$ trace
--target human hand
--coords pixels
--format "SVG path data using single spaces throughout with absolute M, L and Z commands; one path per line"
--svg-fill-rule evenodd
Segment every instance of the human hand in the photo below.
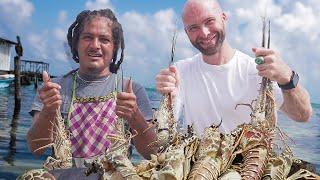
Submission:
M 177 94 L 179 85 L 179 78 L 177 70 L 175 66 L 170 66 L 169 68 L 163 69 L 160 71 L 156 77 L 156 90 L 162 94 L 171 93 L 171 95 L 175 96 Z
M 135 117 L 138 110 L 137 104 L 136 101 L 136 97 L 134 93 L 133 94 L 132 82 L 131 78 L 129 81 L 126 89 L 125 92 L 119 92 L 117 95 L 116 106 L 115 111 L 116 109 L 116 115 L 129 121 L 133 120 Z
M 275 81 L 279 84 L 282 85 L 289 83 L 292 74 L 292 70 L 290 68 L 281 58 L 278 53 L 270 49 L 260 48 L 252 48 L 252 50 L 255 54 L 256 57 L 263 57 L 265 63 L 259 64 L 256 67 L 260 76 L 269 78 L 270 80 Z
M 60 93 L 61 86 L 59 84 L 51 82 L 48 73 L 45 71 L 44 71 L 42 76 L 44 84 L 39 90 L 39 97 L 43 104 L 43 111 L 50 113 L 55 113 L 62 103 L 62 99 Z

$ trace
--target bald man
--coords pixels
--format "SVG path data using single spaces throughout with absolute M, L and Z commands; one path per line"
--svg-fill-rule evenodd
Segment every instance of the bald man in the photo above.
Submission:
M 259 48 L 252 48 L 253 54 L 264 57 L 264 63 L 260 65 L 256 65 L 253 58 L 234 48 L 228 42 L 226 36 L 226 25 L 228 18 L 219 5 L 218 1 L 212 0 L 188 0 L 185 4 L 182 15 L 185 31 L 192 45 L 201 52 L 192 57 L 179 61 L 169 68 L 161 70 L 156 77 L 157 89 L 160 93 L 172 93 L 175 101 L 175 108 L 178 115 L 182 113 L 184 116 L 183 120 L 185 126 L 193 124 L 197 135 L 203 135 L 204 128 L 213 124 L 217 125 L 222 118 L 222 123 L 218 130 L 224 133 L 228 133 L 241 124 L 250 122 L 251 109 L 242 105 L 235 110 L 235 106 L 240 103 L 249 103 L 257 97 L 261 81 L 261 77 L 266 77 L 274 81 L 274 88 L 277 110 L 281 110 L 292 119 L 296 121 L 305 122 L 310 118 L 312 111 L 308 93 L 299 82 L 298 74 L 291 69 L 274 50 Z

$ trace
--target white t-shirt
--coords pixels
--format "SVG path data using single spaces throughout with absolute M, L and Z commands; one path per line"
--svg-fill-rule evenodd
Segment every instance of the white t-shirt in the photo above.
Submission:
M 213 125 L 218 125 L 222 118 L 222 123 L 219 128 L 220 132 L 228 133 L 235 129 L 238 125 L 250 122 L 250 117 L 251 109 L 247 106 L 239 106 L 235 109 L 236 105 L 241 103 L 250 104 L 253 100 L 257 98 L 261 80 L 262 79 L 258 74 L 255 62 L 253 58 L 237 50 L 235 54 L 227 64 L 219 65 L 211 65 L 204 62 L 201 54 L 198 54 L 191 58 L 176 62 L 175 64 L 177 68 L 180 78 L 180 83 L 178 95 L 177 94 L 175 109 L 178 117 L 182 112 L 183 126 L 192 125 L 198 135 L 202 135 L 206 127 Z M 277 109 L 283 104 L 283 98 L 280 88 L 274 82 L 274 92 L 276 100 Z

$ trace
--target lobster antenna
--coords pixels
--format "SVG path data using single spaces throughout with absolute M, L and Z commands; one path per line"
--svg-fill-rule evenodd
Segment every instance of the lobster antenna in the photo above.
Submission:
M 124 77 L 123 72 L 124 74 L 122 66 L 120 66 L 121 70 L 121 88 L 123 93 L 124 91 Z
M 271 36 L 270 29 L 271 28 L 270 23 L 270 19 L 268 22 L 268 38 L 267 47 L 269 50 L 270 46 L 270 40 Z
M 177 37 L 177 21 L 178 23 L 177 19 L 175 23 L 175 28 L 172 39 L 171 44 L 171 56 L 169 64 L 170 67 L 172 65 L 174 61 L 175 49 Z
M 264 47 L 265 47 L 265 38 L 266 24 L 266 18 L 264 15 L 262 18 L 263 27 L 262 25 L 262 42 L 261 46 Z
M 174 33 L 172 40 L 171 51 L 171 56 L 169 65 L 172 65 L 174 61 L 175 50 L 177 35 L 177 30 L 175 30 Z

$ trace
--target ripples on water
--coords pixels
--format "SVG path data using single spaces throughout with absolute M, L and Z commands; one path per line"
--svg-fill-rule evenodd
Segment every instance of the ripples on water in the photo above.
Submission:
M 27 169 L 40 168 L 45 159 L 51 153 L 48 151 L 40 157 L 34 157 L 29 151 L 26 142 L 26 133 L 30 126 L 32 121 L 31 117 L 28 113 L 36 91 L 32 86 L 27 86 L 22 88 L 22 94 L 21 109 L 19 114 L 14 115 L 14 93 L 13 88 L 0 89 L 0 180 L 5 179 L 15 179 L 16 177 Z M 294 145 L 292 142 L 290 145 L 294 151 L 294 155 L 302 159 L 317 165 L 318 174 L 320 169 L 320 104 L 313 104 L 313 115 L 308 123 L 297 123 L 286 118 L 283 114 L 279 113 L 279 125 L 282 130 L 294 140 Z M 160 98 L 159 94 L 153 89 L 147 88 L 147 92 L 151 101 L 152 107 L 158 107 Z M 136 154 L 133 158 L 138 158 Z
M 0 89 L 0 178 L 7 179 L 15 179 L 17 175 L 22 173 L 25 169 L 38 168 L 45 159 L 48 152 L 40 157 L 36 157 L 31 154 L 28 149 L 26 141 L 26 133 L 29 128 L 31 124 L 31 117 L 28 113 L 36 91 L 33 88 L 33 86 L 29 86 L 27 87 L 23 87 L 22 90 L 21 108 L 19 113 L 14 114 L 14 92 L 13 88 Z

